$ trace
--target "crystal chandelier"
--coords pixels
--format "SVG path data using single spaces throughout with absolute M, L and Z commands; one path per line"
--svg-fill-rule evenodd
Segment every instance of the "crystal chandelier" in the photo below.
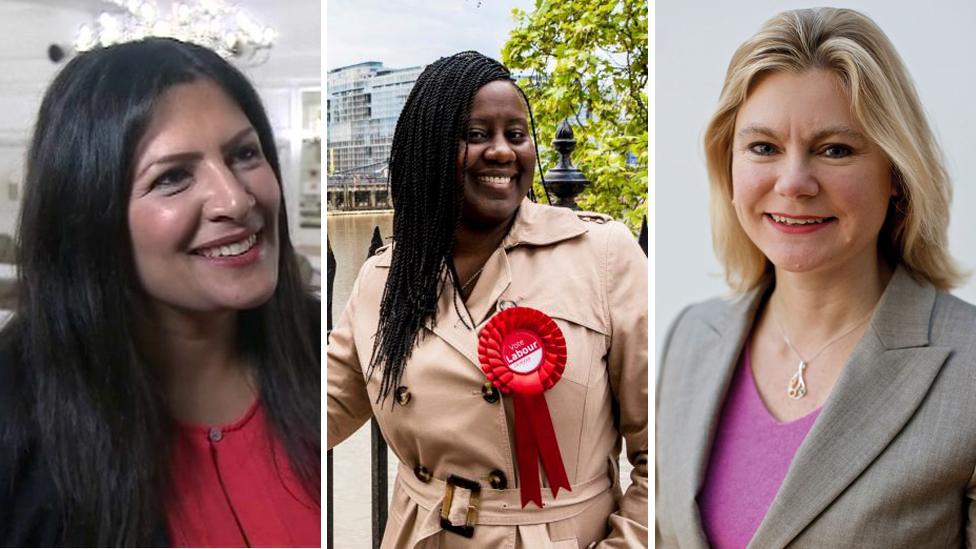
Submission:
M 93 25 L 82 25 L 75 39 L 74 48 L 80 52 L 119 43 L 137 40 L 152 36 L 173 38 L 210 48 L 225 58 L 233 58 L 245 64 L 256 65 L 266 61 L 278 34 L 273 28 L 259 24 L 245 12 L 220 0 L 200 0 L 172 2 L 169 14 L 163 14 L 154 0 L 105 0 L 119 9 L 101 12 Z

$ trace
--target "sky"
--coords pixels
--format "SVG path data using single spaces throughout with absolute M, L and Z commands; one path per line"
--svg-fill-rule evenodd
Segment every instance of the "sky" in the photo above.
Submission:
M 329 70 L 366 61 L 382 61 L 386 67 L 399 68 L 428 64 L 438 58 L 466 50 L 475 50 L 497 59 L 510 30 L 514 27 L 513 7 L 529 11 L 534 8 L 535 0 L 479 0 L 455 0 L 329 0 L 327 7 L 327 32 L 326 65 Z

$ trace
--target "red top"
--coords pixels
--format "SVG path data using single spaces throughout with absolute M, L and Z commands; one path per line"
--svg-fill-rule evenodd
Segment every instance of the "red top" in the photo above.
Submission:
M 320 547 L 320 505 L 307 495 L 289 464 L 283 448 L 270 434 L 260 401 L 256 401 L 240 420 L 224 427 L 209 427 L 177 423 L 171 465 L 172 494 L 166 508 L 167 530 L 173 547 Z

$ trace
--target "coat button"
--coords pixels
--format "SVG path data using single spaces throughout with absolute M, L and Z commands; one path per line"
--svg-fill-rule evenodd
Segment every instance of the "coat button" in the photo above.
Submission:
M 430 472 L 422 465 L 417 465 L 414 469 L 415 476 L 422 482 L 427 483 L 431 480 L 432 476 Z
M 407 387 L 405 386 L 399 386 L 395 392 L 395 397 L 397 402 L 401 405 L 405 406 L 411 400 L 412 396 Z
M 491 471 L 488 476 L 489 483 L 492 488 L 498 490 L 503 490 L 507 488 L 507 478 L 504 472 L 496 469 Z
M 489 403 L 496 403 L 499 399 L 499 393 L 497 389 L 492 383 L 487 382 L 482 386 L 481 391 L 482 395 L 485 401 Z
M 515 302 L 510 300 L 499 300 L 497 309 L 498 308 L 499 312 L 516 306 Z

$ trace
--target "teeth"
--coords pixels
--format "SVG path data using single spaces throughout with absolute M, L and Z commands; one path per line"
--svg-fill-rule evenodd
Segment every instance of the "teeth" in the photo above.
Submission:
M 486 184 L 497 185 L 508 183 L 512 179 L 509 177 L 498 177 L 480 176 L 479 181 Z
M 817 224 L 822 223 L 828 219 L 826 218 L 800 219 L 789 218 L 773 214 L 770 214 L 774 221 L 785 224 L 790 225 L 796 225 Z
M 242 241 L 230 244 L 203 249 L 198 252 L 205 257 L 210 258 L 237 256 L 249 251 L 256 243 L 257 238 L 257 234 L 253 234 Z

